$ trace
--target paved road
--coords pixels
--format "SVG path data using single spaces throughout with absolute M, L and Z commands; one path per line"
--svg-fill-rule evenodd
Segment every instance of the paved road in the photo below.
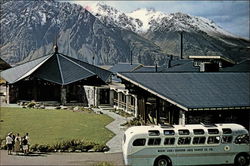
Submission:
M 0 150 L 0 165 L 51 165 L 67 165 L 72 166 L 70 165 L 92 166 L 98 163 L 99 162 L 106 161 L 111 163 L 116 166 L 124 166 L 123 164 L 122 153 L 58 153 L 38 154 L 34 154 L 29 156 L 17 155 L 7 155 L 7 151 Z

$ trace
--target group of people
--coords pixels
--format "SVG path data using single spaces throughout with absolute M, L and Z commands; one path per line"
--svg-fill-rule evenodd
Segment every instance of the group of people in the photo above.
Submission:
M 30 143 L 29 134 L 27 133 L 26 132 L 25 136 L 21 137 L 18 132 L 15 136 L 11 131 L 7 136 L 6 138 L 6 142 L 8 153 L 8 155 L 11 155 L 13 150 L 13 152 L 16 152 L 16 154 L 19 154 L 19 152 L 23 152 L 26 156 L 29 152 L 29 147 Z

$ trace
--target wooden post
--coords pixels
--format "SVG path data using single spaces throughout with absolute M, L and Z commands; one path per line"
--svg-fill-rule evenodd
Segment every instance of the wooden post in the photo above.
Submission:
M 159 102 L 159 98 L 157 96 L 156 98 L 156 123 L 159 124 L 160 120 L 160 107 L 158 106 L 160 106 Z
M 147 122 L 148 112 L 147 108 L 148 109 L 146 102 L 147 104 L 147 96 L 143 96 L 143 100 L 144 100 L 143 104 L 145 105 L 144 117 L 145 125 Z
M 8 84 L 6 84 L 6 94 L 5 98 L 6 100 L 6 104 L 9 104 L 10 100 L 8 99 L 10 98 L 9 94 L 10 96 L 9 91 L 10 89 Z

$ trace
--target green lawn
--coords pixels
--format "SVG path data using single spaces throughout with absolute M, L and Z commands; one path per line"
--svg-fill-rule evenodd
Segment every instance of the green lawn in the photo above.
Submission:
M 77 139 L 82 139 L 93 142 L 101 144 L 105 143 L 115 135 L 112 132 L 105 128 L 106 125 L 113 121 L 113 119 L 105 115 L 99 115 L 92 113 L 78 112 L 74 112 L 67 110 L 48 110 L 34 109 L 14 108 L 10 108 L 0 107 L 0 138 L 5 138 L 7 134 L 11 131 L 15 134 L 19 132 L 22 137 L 27 131 L 30 134 L 31 144 L 53 144 L 64 140 Z

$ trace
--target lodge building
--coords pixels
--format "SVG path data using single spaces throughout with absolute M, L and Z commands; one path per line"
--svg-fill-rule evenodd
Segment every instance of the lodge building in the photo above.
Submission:
M 195 56 L 188 60 L 177 60 L 169 61 L 167 67 L 147 67 L 140 64 L 120 64 L 109 71 L 62 54 L 58 52 L 58 48 L 56 48 L 54 53 L 14 67 L 1 72 L 1 77 L 5 79 L 7 83 L 7 102 L 11 103 L 15 103 L 21 100 L 30 101 L 30 100 L 41 101 L 45 103 L 53 102 L 54 104 L 92 106 L 99 106 L 103 105 L 121 109 L 140 118 L 146 123 L 160 124 L 158 123 L 171 124 L 214 123 L 239 123 L 250 129 L 250 71 L 246 70 L 234 71 L 233 68 L 239 66 L 229 59 L 218 56 L 205 57 Z

